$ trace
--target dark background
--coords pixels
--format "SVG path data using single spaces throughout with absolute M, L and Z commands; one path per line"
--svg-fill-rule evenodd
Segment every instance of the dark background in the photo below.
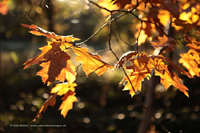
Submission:
M 9 7 L 9 12 L 5 15 L 0 14 L 0 36 L 1 52 L 0 107 L 0 122 L 1 124 L 0 131 L 8 133 L 15 132 L 31 132 L 36 133 L 40 132 L 55 133 L 53 132 L 85 133 L 102 132 L 100 133 L 110 132 L 123 133 L 136 132 L 140 123 L 142 116 L 142 105 L 128 94 L 128 91 L 122 91 L 124 85 L 119 85 L 120 80 L 125 76 L 121 70 L 114 70 L 114 73 L 109 70 L 101 78 L 94 73 L 87 77 L 85 75 L 80 67 L 77 80 L 76 95 L 79 101 L 75 103 L 73 109 L 68 112 L 66 118 L 63 118 L 58 110 L 61 103 L 60 98 L 62 97 L 57 97 L 57 104 L 53 107 L 48 107 L 46 111 L 41 118 L 37 119 L 36 122 L 30 123 L 33 119 L 45 100 L 49 97 L 51 88 L 54 85 L 47 86 L 43 84 L 40 77 L 35 75 L 41 68 L 35 64 L 23 71 L 23 64 L 24 62 L 40 53 L 39 47 L 46 45 L 46 38 L 33 35 L 27 32 L 29 30 L 21 26 L 20 23 L 29 24 L 34 24 L 46 30 L 55 32 L 60 35 L 73 35 L 81 39 L 82 41 L 86 39 L 102 26 L 106 19 L 93 5 L 88 5 L 81 0 L 67 1 L 53 1 L 49 0 L 43 1 L 28 1 L 22 0 L 16 1 L 12 0 L 7 3 Z M 200 80 L 197 76 L 195 79 L 189 79 L 181 75 L 185 85 L 189 88 L 189 99 L 182 92 L 171 86 L 166 92 L 160 84 L 155 90 L 155 94 L 154 113 L 156 117 L 170 132 L 177 133 L 181 130 L 185 133 L 200 133 Z M 128 15 L 117 22 L 122 38 L 130 43 L 135 42 L 134 34 L 136 31 L 131 28 L 135 25 Z M 100 50 L 107 49 L 108 26 L 96 36 L 86 43 L 92 52 Z M 119 57 L 125 52 L 132 50 L 118 38 L 116 27 L 112 41 L 113 48 Z M 113 65 L 117 61 L 109 51 L 99 53 L 103 60 Z M 144 102 L 146 91 L 149 85 L 144 82 L 142 92 L 136 94 L 142 102 Z M 66 127 L 30 127 L 33 125 L 66 125 Z M 152 119 L 152 124 L 157 128 L 153 131 L 164 132 L 161 127 Z M 141 51 L 152 52 L 152 48 L 147 46 L 140 46 Z M 178 58 L 179 51 L 174 51 L 171 56 Z M 27 127 L 9 127 L 21 124 L 30 125 Z

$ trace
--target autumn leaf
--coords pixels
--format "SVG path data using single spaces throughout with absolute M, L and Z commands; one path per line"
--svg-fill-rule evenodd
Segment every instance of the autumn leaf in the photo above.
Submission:
M 48 106 L 54 106 L 56 102 L 56 98 L 57 94 L 55 94 L 51 96 L 45 101 L 40 109 L 33 120 L 32 121 L 32 122 L 37 120 L 35 119 L 42 116 L 42 111 L 44 113 L 46 110 Z
M 118 65 L 122 66 L 122 63 L 125 63 L 121 60 L 124 60 L 125 57 L 130 61 L 134 64 L 133 65 L 127 66 L 126 66 L 123 68 L 130 69 L 131 69 L 131 73 L 120 82 L 121 83 L 125 81 L 129 81 L 128 82 L 125 86 L 123 90 L 129 90 L 129 94 L 133 97 L 137 91 L 141 91 L 142 81 L 146 78 L 152 77 L 151 76 L 151 70 L 149 69 L 147 69 L 148 56 L 145 54 L 136 54 L 136 52 L 135 51 L 131 52 L 127 52 L 127 56 L 123 56 L 120 58 L 119 62 L 120 64 Z M 137 58 L 134 58 L 135 57 Z
M 51 93 L 58 93 L 56 94 L 61 96 L 67 93 L 69 90 L 74 91 L 75 91 L 75 88 L 74 87 L 78 85 L 75 83 L 63 82 L 65 83 L 58 84 L 54 87 L 52 88 Z
M 135 51 L 130 51 L 125 53 L 120 57 L 119 61 L 115 66 L 115 68 L 121 68 L 122 66 L 125 62 L 126 61 L 133 57 L 133 56 L 137 54 Z
M 52 42 L 59 42 L 60 49 L 63 51 L 70 47 L 73 48 L 73 44 L 69 43 L 72 42 L 77 41 L 81 39 L 75 38 L 71 35 L 67 36 L 61 36 L 57 35 L 53 32 L 50 32 L 43 29 L 37 26 L 32 24 L 33 25 L 21 24 L 24 28 L 25 27 L 31 29 L 30 33 L 34 34 L 35 35 L 42 36 L 46 36 L 48 38 L 53 39 Z
M 121 9 L 123 9 L 126 5 L 131 4 L 131 2 L 132 0 L 112 0 L 112 3 L 114 1 L 114 4 L 118 4 L 116 5 Z
M 0 3 L 0 14 L 5 15 L 6 15 L 9 9 L 7 5 L 6 6 L 6 2 L 9 0 L 5 0 L 1 2 Z
M 199 41 L 199 45 L 194 44 L 190 44 L 192 43 L 185 45 L 188 47 L 191 49 L 192 49 L 198 52 L 199 54 L 200 52 L 200 43 Z
M 187 52 L 188 53 L 180 54 L 181 58 L 179 59 L 179 63 L 182 63 L 184 67 L 185 66 L 188 70 L 189 72 L 192 76 L 196 76 L 195 75 L 199 77 L 200 75 L 200 67 L 199 69 L 200 62 L 200 58 L 199 53 L 196 53 L 198 52 L 192 49 L 191 49 Z
M 40 64 L 45 61 L 49 60 L 54 54 L 55 56 L 55 53 L 61 51 L 59 47 L 59 44 L 56 42 L 52 42 L 54 43 L 49 43 L 49 44 L 38 49 L 42 50 L 42 52 L 37 56 L 31 59 L 30 59 L 24 63 L 25 67 L 23 68 L 25 69 L 29 67 L 34 64 Z
M 56 94 L 61 96 L 64 95 L 61 99 L 62 100 L 63 100 L 62 104 L 60 105 L 59 110 L 61 110 L 61 116 L 62 114 L 65 118 L 67 114 L 70 109 L 72 109 L 73 105 L 73 102 L 77 101 L 77 98 L 75 96 L 75 92 L 74 94 L 75 88 L 73 87 L 77 86 L 77 84 L 72 82 L 67 82 L 65 83 L 57 84 L 56 86 L 52 88 L 51 93 L 56 93 Z M 68 77 L 68 80 L 70 80 L 70 77 Z
M 192 76 L 187 72 L 182 69 L 174 63 L 167 57 L 165 57 L 162 55 L 158 55 L 158 57 L 160 57 L 166 61 L 175 69 L 182 74 L 186 75 L 187 77 L 192 78 Z
M 101 60 L 99 55 L 96 55 L 89 53 L 87 48 L 80 48 L 76 47 L 78 48 L 73 49 L 75 54 L 77 55 L 76 60 L 76 61 L 80 61 L 82 63 L 83 69 L 87 76 L 91 74 L 93 72 L 94 72 L 100 76 L 104 74 L 108 68 L 114 69 L 113 68 L 115 67 L 113 67 Z
M 135 35 L 135 38 L 138 38 L 138 44 L 139 46 L 144 43 L 145 43 L 147 39 L 150 41 L 152 40 L 152 33 L 156 33 L 155 25 L 148 22 L 143 22 L 141 26 L 141 24 L 136 25 L 136 27 L 138 30 Z
M 154 74 L 160 76 L 160 81 L 163 85 L 165 88 L 166 89 L 167 89 L 172 85 L 181 91 L 188 97 L 189 97 L 187 90 L 188 92 L 188 88 L 180 82 L 183 81 L 173 72 L 169 70 L 169 68 L 165 66 L 165 72 L 164 74 L 160 74 L 158 71 Z
M 69 110 L 73 108 L 73 102 L 76 102 L 77 100 L 76 96 L 75 98 L 75 93 L 72 91 L 70 90 L 60 99 L 63 100 L 62 104 L 60 105 L 59 110 L 61 110 L 61 116 L 62 114 L 64 118 L 65 118 Z
M 170 15 L 171 15 L 169 11 L 165 10 L 162 10 L 162 9 L 158 11 L 158 15 L 156 16 L 160 19 L 160 23 L 164 26 L 167 26 L 169 24 L 170 20 Z
M 113 2 L 110 2 L 110 0 L 100 0 L 98 3 L 98 5 L 104 8 L 111 10 L 117 10 L 120 9 L 116 6 L 118 5 L 113 5 Z M 105 16 L 111 15 L 109 14 L 111 13 L 103 9 L 101 9 L 102 14 Z
M 160 76 L 160 81 L 164 86 L 166 90 L 172 85 L 181 91 L 188 97 L 189 97 L 188 92 L 187 93 L 188 89 L 185 85 L 184 86 L 181 82 L 181 79 L 175 74 L 177 73 L 172 72 L 170 67 L 164 64 L 164 60 L 162 59 L 160 59 L 156 57 L 150 57 L 149 61 L 150 65 L 149 63 L 149 69 L 155 69 L 155 74 L 156 76 Z
M 176 45 L 175 39 L 171 37 L 168 37 L 164 35 L 163 37 L 158 36 L 158 40 L 157 41 L 153 41 L 152 40 L 151 45 L 156 48 L 159 47 L 166 47 L 166 46 L 171 48 L 172 50 L 175 44 Z
M 174 86 L 181 91 L 187 96 L 188 96 L 187 87 L 185 86 L 181 83 L 181 79 L 173 72 L 171 70 L 168 66 L 164 64 L 166 60 L 165 59 L 164 57 L 158 56 L 148 56 L 148 55 L 144 53 L 136 54 L 134 51 L 131 55 L 131 51 L 128 55 L 130 55 L 127 59 L 127 60 L 131 61 L 133 65 L 127 66 L 126 66 L 123 68 L 130 69 L 131 69 L 131 73 L 120 82 L 121 83 L 125 81 L 129 81 L 128 82 L 124 88 L 124 90 L 128 90 L 132 97 L 138 89 L 139 92 L 141 89 L 141 84 L 144 79 L 145 78 L 149 79 L 150 76 L 151 78 L 151 73 L 154 68 L 155 72 L 155 75 L 161 77 L 160 82 L 164 85 L 165 89 L 167 89 L 172 85 Z M 184 71 L 180 68 L 172 64 L 176 69 L 183 73 Z M 123 63 L 124 62 L 119 60 L 119 62 Z M 120 64 L 121 67 L 124 64 Z M 124 59 L 123 57 L 119 59 Z M 131 84 L 130 82 L 131 80 Z
M 174 18 L 172 22 L 174 22 L 172 24 L 174 25 L 172 26 L 178 29 L 184 29 L 186 31 L 191 31 L 193 27 L 193 25 L 184 20 L 179 19 L 175 18 L 175 20 Z
M 63 82 L 66 78 L 66 73 L 69 72 L 74 75 L 76 75 L 76 73 L 73 68 L 75 68 L 70 60 L 70 56 L 65 52 L 57 52 L 51 59 L 46 62 L 41 63 L 41 65 L 39 65 L 43 67 L 43 69 L 38 72 L 37 75 L 41 76 L 43 82 L 48 84 L 48 85 L 52 82 L 56 80 L 59 80 Z

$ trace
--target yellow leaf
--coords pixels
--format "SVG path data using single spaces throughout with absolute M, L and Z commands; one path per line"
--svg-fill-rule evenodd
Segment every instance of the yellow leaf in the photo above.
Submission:
M 73 91 L 70 90 L 60 99 L 63 100 L 62 104 L 60 105 L 59 110 L 61 110 L 61 116 L 62 114 L 64 118 L 65 118 L 69 110 L 73 108 L 73 102 L 77 101 L 77 97 L 76 99 L 75 94 Z

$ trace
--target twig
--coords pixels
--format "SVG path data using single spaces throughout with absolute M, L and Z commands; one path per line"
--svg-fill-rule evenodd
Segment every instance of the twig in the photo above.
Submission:
M 102 7 L 95 3 L 91 1 L 90 2 L 102 9 L 103 9 L 110 12 L 111 16 L 111 20 L 104 24 L 100 29 L 87 39 L 84 41 L 80 43 L 79 43 L 75 45 L 80 45 L 86 42 L 96 35 L 96 34 L 108 24 L 109 24 L 109 30 L 108 43 L 110 51 L 111 51 L 117 60 L 119 60 L 118 56 L 116 54 L 112 49 L 111 44 L 112 28 L 112 22 L 115 21 L 125 15 L 129 13 L 134 14 L 132 15 L 136 16 L 137 19 L 141 21 L 141 24 L 144 20 L 139 19 L 132 11 L 139 5 L 138 2 L 138 0 L 137 1 L 137 6 L 131 10 L 131 12 L 129 11 L 125 11 L 125 13 L 113 19 L 112 17 L 113 13 L 115 10 L 112 11 Z M 169 133 L 169 132 L 165 127 L 165 126 L 160 123 L 151 112 L 140 100 L 136 94 L 134 97 L 142 106 L 143 107 L 147 110 L 152 117 L 156 120 L 163 129 L 165 132 Z M 128 79 L 129 83 L 130 83 L 132 88 L 134 92 L 135 93 L 136 93 L 135 89 L 131 81 L 126 72 L 124 68 L 122 68 L 123 71 L 125 75 Z
M 121 37 L 118 26 L 117 21 L 114 21 L 116 26 L 117 32 L 120 39 L 131 48 L 132 48 L 132 45 L 127 42 Z
M 75 43 L 76 47 L 77 46 L 81 45 L 88 41 L 101 31 L 104 27 L 110 23 L 111 23 L 116 20 L 127 14 L 128 12 L 125 13 L 120 15 L 113 19 L 112 19 L 104 24 L 104 25 L 99 28 L 101 29 L 99 29 L 93 34 L 88 38 L 82 42 L 78 43 Z

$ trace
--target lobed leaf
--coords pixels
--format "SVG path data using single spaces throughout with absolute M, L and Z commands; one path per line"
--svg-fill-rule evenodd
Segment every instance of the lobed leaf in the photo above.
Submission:
M 61 116 L 62 114 L 64 118 L 65 118 L 69 110 L 73 108 L 73 102 L 76 102 L 77 100 L 76 96 L 75 98 L 75 93 L 73 91 L 69 90 L 61 99 L 62 101 L 63 99 L 63 101 L 60 106 L 59 109 L 60 111 L 61 109 Z
M 167 89 L 172 85 L 174 86 L 181 91 L 187 96 L 188 96 L 188 88 L 184 85 L 181 83 L 181 79 L 173 72 L 172 73 L 171 68 L 164 64 L 165 61 L 169 61 L 172 66 L 177 70 L 183 74 L 190 76 L 187 72 L 184 71 L 169 60 L 169 59 L 162 56 L 148 56 L 148 55 L 144 53 L 138 54 L 134 52 L 134 55 L 130 58 L 127 59 L 133 63 L 133 65 L 127 66 L 126 66 L 123 68 L 130 69 L 131 69 L 131 73 L 121 81 L 121 83 L 124 81 L 128 81 L 128 82 L 124 88 L 123 90 L 129 90 L 129 92 L 131 95 L 131 96 L 135 95 L 136 90 L 137 91 L 141 91 L 141 84 L 144 79 L 145 78 L 149 79 L 150 76 L 151 78 L 151 74 L 152 70 L 155 70 L 155 74 L 156 76 L 160 76 L 160 82 L 164 85 L 165 89 Z M 133 58 L 134 56 L 139 58 Z M 131 55 L 131 52 L 128 54 Z M 122 64 L 119 65 L 123 65 L 123 62 Z M 126 56 L 122 57 L 123 58 Z
M 74 49 L 73 49 L 75 54 L 77 55 L 76 60 L 76 61 L 80 61 L 82 63 L 83 69 L 87 76 L 91 74 L 93 72 L 94 72 L 100 76 L 104 74 L 108 68 L 114 69 L 113 68 L 113 67 L 101 60 L 99 55 L 94 55 L 90 53 L 89 53 L 87 48 L 76 48 Z
M 41 63 L 41 65 L 39 65 L 43 67 L 43 69 L 36 74 L 42 77 L 42 81 L 48 85 L 52 82 L 56 80 L 61 80 L 63 83 L 66 78 L 66 73 L 69 72 L 75 76 L 76 74 L 74 67 L 71 61 L 70 62 L 70 57 L 67 53 L 62 51 L 63 52 L 57 52 L 51 59 L 46 62 Z

